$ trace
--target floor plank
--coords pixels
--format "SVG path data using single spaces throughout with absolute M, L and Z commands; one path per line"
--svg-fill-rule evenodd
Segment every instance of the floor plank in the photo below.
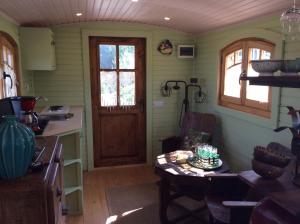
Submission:
M 89 172 L 84 172 L 84 212 L 82 216 L 68 216 L 66 220 L 66 224 L 106 224 L 109 217 L 108 210 L 106 202 L 105 193 L 105 188 L 117 186 L 122 186 L 154 182 L 159 179 L 154 173 L 154 168 L 150 166 L 142 165 L 137 166 L 119 167 L 103 168 L 99 169 Z

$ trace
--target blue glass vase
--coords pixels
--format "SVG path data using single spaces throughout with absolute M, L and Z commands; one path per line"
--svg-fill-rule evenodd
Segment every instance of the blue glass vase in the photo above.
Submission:
M 35 135 L 33 131 L 22 123 L 18 122 L 15 116 L 7 115 L 9 116 L 5 116 L 0 124 L 0 179 L 14 179 L 25 175 L 32 161 L 35 149 Z

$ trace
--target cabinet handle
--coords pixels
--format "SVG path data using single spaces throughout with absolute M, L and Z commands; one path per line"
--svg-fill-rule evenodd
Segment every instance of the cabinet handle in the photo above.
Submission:
M 60 163 L 60 159 L 57 157 L 55 157 L 54 162 L 56 163 Z
M 64 216 L 68 215 L 69 209 L 64 205 L 62 205 L 62 216 Z

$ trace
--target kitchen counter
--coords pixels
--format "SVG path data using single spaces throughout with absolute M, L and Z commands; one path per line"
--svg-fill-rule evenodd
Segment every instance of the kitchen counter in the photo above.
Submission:
M 73 113 L 75 115 L 74 116 L 66 120 L 54 121 L 49 121 L 49 122 L 41 136 L 58 136 L 80 131 L 82 127 L 83 111 L 83 107 L 81 106 L 71 106 L 70 109 L 69 113 Z
M 83 106 L 71 106 L 69 112 L 75 115 L 67 120 L 49 121 L 42 135 L 39 135 L 43 137 L 50 136 L 58 136 L 60 144 L 62 144 L 63 148 L 63 159 L 64 193 L 66 205 L 69 209 L 68 214 L 71 215 L 77 215 L 82 214 L 83 208 L 83 188 L 82 165 L 82 136 L 83 110 Z

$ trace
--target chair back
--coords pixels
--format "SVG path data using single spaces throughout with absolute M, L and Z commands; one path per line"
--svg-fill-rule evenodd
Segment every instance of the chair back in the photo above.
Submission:
M 214 130 L 216 126 L 216 119 L 215 115 L 207 113 L 187 112 L 186 112 L 183 119 L 180 135 L 182 137 L 186 135 L 187 135 L 189 129 L 193 129 L 200 132 L 206 132 L 212 134 L 213 134 Z

